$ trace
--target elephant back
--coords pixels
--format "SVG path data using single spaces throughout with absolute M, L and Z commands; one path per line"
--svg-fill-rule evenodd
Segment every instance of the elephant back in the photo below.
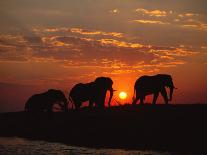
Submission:
M 43 106 L 43 104 L 42 104 L 45 99 L 43 94 L 35 94 L 33 95 L 29 98 L 25 104 L 25 111 L 36 111 L 42 108 Z
M 138 79 L 137 80 L 135 84 L 135 88 L 139 90 L 145 91 L 146 89 L 146 91 L 149 90 L 157 89 L 159 88 L 161 84 L 159 79 L 155 76 L 149 76 L 145 75 L 143 76 L 142 76 Z
M 89 82 L 91 83 L 79 83 L 74 86 L 71 90 L 69 94 L 69 98 L 73 98 L 71 99 L 76 100 L 83 102 L 81 101 L 87 101 L 94 93 L 94 89 L 95 85 L 94 85 L 95 83 L 93 82 Z
M 109 90 L 112 88 L 113 82 L 111 78 L 107 77 L 98 77 L 97 79 L 96 77 L 95 84 L 96 82 L 96 87 L 100 89 L 104 89 Z
M 51 89 L 50 89 L 45 93 L 45 97 L 49 100 L 51 100 L 51 102 L 61 101 L 65 101 L 66 99 L 65 95 L 64 94 L 61 90 Z

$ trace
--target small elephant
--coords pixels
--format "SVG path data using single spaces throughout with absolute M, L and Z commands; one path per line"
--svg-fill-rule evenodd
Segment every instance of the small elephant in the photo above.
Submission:
M 25 105 L 25 111 L 28 112 L 44 112 L 42 111 L 52 112 L 53 105 L 56 103 L 61 107 L 61 110 L 66 111 L 67 111 L 68 107 L 68 103 L 67 99 L 64 94 L 61 90 L 49 89 L 48 91 L 43 93 L 37 94 L 34 95 L 29 98 Z
M 83 83 L 76 84 L 71 90 L 69 94 L 69 100 L 75 105 L 75 109 L 79 109 L 83 102 L 88 101 L 89 101 L 89 106 L 92 107 L 95 102 L 95 104 L 97 107 L 104 108 L 104 106 L 106 94 L 108 90 L 110 91 L 110 95 L 108 103 L 108 106 L 110 106 L 110 104 L 113 94 L 113 87 L 112 89 L 113 82 L 111 78 L 107 77 L 99 77 L 95 79 L 95 81 L 88 83 L 83 84 Z
M 134 87 L 134 96 L 136 92 L 136 98 L 133 97 L 133 100 L 132 105 L 135 105 L 140 98 L 140 104 L 143 104 L 143 102 L 145 98 L 146 95 L 154 94 L 153 100 L 152 104 L 156 104 L 156 103 L 159 93 L 160 92 L 164 99 L 166 105 L 167 104 L 169 103 L 167 102 L 172 100 L 172 98 L 173 92 L 175 88 L 173 82 L 172 78 L 170 75 L 164 74 L 158 74 L 154 76 L 143 76 L 136 80 Z M 167 92 L 165 88 L 165 87 L 169 87 L 170 89 L 170 97 L 169 100 L 167 96 Z

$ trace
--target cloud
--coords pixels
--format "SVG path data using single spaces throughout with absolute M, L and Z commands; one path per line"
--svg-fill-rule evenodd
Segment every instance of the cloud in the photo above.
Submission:
M 138 43 L 129 43 L 124 41 L 120 41 L 113 39 L 100 39 L 102 40 L 97 40 L 103 45 L 110 45 L 119 47 L 134 48 L 141 48 L 144 46 Z
M 1 61 L 6 59 L 19 61 L 17 60 L 42 61 L 52 61 L 57 60 L 65 62 L 73 62 L 72 67 L 77 61 L 76 65 L 81 65 L 80 61 L 86 62 L 85 64 L 97 65 L 97 63 L 87 63 L 91 59 L 97 59 L 97 62 L 100 62 L 100 64 L 110 64 L 111 68 L 116 68 L 117 66 L 124 67 L 109 61 L 115 58 L 110 56 L 117 52 L 120 54 L 115 56 L 123 63 L 132 65 L 135 62 L 144 60 L 145 62 L 149 62 L 159 56 L 161 59 L 165 58 L 169 60 L 173 60 L 173 56 L 177 56 L 181 57 L 190 55 L 191 53 L 188 51 L 179 50 L 179 49 L 171 47 L 163 47 L 147 45 L 144 45 L 136 42 L 134 43 L 124 41 L 120 41 L 115 39 L 97 39 L 83 38 L 72 36 L 53 36 L 49 35 L 41 38 L 34 37 L 18 37 L 22 42 L 22 38 L 24 38 L 25 45 L 20 45 L 16 43 L 20 42 L 18 40 L 13 40 L 13 44 L 3 44 L 5 40 L 0 45 L 2 51 L 4 51 L 1 55 Z M 18 38 L 14 36 L 8 36 L 8 38 Z M 104 62 L 105 58 L 108 61 Z
M 168 27 L 173 27 L 185 29 L 197 30 L 202 31 L 206 31 L 207 29 L 207 23 L 203 20 L 205 19 L 202 14 L 195 13 L 191 12 L 183 12 L 172 11 L 157 10 L 159 9 L 153 10 L 148 10 L 144 8 L 137 8 L 135 12 L 139 13 L 140 16 L 139 19 L 130 20 L 131 22 L 136 23 L 146 24 L 150 24 L 155 25 L 153 24 L 164 25 L 168 25 Z M 158 17 L 163 17 L 158 19 L 157 21 Z
M 167 22 L 160 21 L 158 20 L 132 20 L 132 22 L 136 23 L 149 24 L 156 24 L 165 25 L 170 23 Z
M 190 12 L 184 13 L 178 13 L 175 11 L 169 10 L 171 11 L 158 10 L 160 9 L 152 10 L 148 10 L 143 8 L 139 8 L 134 11 L 140 14 L 145 15 L 152 17 L 169 17 L 182 18 L 198 17 L 200 15 L 195 13 Z
M 151 10 L 151 11 L 146 9 L 140 8 L 136 9 L 135 11 L 144 15 L 146 15 L 158 17 L 163 17 L 167 16 L 167 12 L 166 11 L 158 10 Z
M 161 49 L 152 49 L 148 52 L 153 53 L 156 55 L 161 58 L 165 58 L 164 57 L 172 60 L 175 59 L 185 57 L 193 56 L 199 54 L 200 52 L 191 51 L 191 50 L 183 48 L 175 48 L 171 50 Z
M 205 46 L 201 46 L 201 50 L 202 49 L 206 50 L 207 48 L 207 46 L 203 45 Z
M 126 36 L 120 33 L 121 35 L 115 33 L 95 30 L 88 30 L 76 28 L 54 28 L 35 29 L 36 32 L 41 32 L 41 36 L 13 35 L 0 35 L 0 61 L 4 62 L 8 61 L 12 62 L 24 62 L 47 63 L 52 63 L 62 67 L 62 68 L 75 70 L 79 69 L 88 70 L 97 74 L 111 74 L 115 75 L 122 74 L 134 74 L 137 72 L 154 73 L 164 67 L 173 67 L 187 63 L 186 58 L 193 56 L 196 52 L 191 51 L 187 48 L 183 46 L 182 47 L 178 47 L 147 45 L 132 39 L 128 40 Z M 98 37 L 93 37 L 93 35 L 101 35 Z
M 76 28 L 72 28 L 69 30 L 73 33 L 78 33 L 84 35 L 99 35 L 110 36 L 120 38 L 124 37 L 123 36 L 123 34 L 121 33 L 115 32 L 111 32 L 97 31 L 93 31 L 84 29 Z
M 46 44 L 54 46 L 62 47 L 65 46 L 63 47 L 68 46 L 66 47 L 71 46 L 73 45 L 71 44 L 69 44 L 64 42 L 60 40 L 58 40 L 59 36 L 53 36 L 51 37 L 42 37 L 41 39 L 44 44 Z
M 78 34 L 90 36 L 108 36 L 112 37 L 121 38 L 124 36 L 123 33 L 117 32 L 108 32 L 97 30 L 92 30 L 77 28 L 71 28 L 61 27 L 57 28 L 53 27 L 51 28 L 33 28 L 33 32 L 34 32 L 39 35 L 42 35 L 44 33 L 46 35 L 51 33 L 58 34 Z
M 171 22 L 171 25 L 174 25 L 179 27 L 188 29 L 197 30 L 206 31 L 207 29 L 207 23 L 206 23 L 203 21 L 200 20 L 202 19 L 200 14 L 192 13 L 188 12 L 190 13 L 181 13 L 183 14 L 175 13 L 173 14 L 174 18 L 174 20 L 172 20 L 176 23 Z
M 188 17 L 192 17 L 199 16 L 199 14 L 191 13 L 184 13 L 182 14 L 178 14 L 178 17 L 183 18 Z
M 198 25 L 192 24 L 185 24 L 180 26 L 183 26 L 181 27 L 188 28 L 198 28 Z
M 68 29 L 70 28 L 62 27 L 57 28 L 53 27 L 48 27 L 50 28 L 33 28 L 32 31 L 39 34 L 45 33 L 49 33 L 60 32 L 58 33 L 63 32 L 64 32 L 64 33 L 70 30 Z
M 180 27 L 185 28 L 199 30 L 203 31 L 207 31 L 207 24 L 199 21 L 192 20 L 190 21 L 186 21 L 180 25 Z

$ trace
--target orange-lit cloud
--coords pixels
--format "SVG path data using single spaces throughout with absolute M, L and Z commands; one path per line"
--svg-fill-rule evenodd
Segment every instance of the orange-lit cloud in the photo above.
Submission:
M 42 37 L 41 39 L 44 44 L 50 44 L 51 45 L 60 47 L 65 46 L 72 46 L 72 44 L 69 44 L 62 41 L 58 40 L 59 36 L 54 36 L 50 37 Z
M 158 24 L 165 25 L 170 23 L 166 22 L 165 22 L 157 20 L 132 20 L 132 22 L 146 24 Z
M 136 12 L 142 15 L 146 15 L 150 17 L 140 16 L 139 19 L 135 19 L 130 21 L 136 23 L 149 24 L 166 25 L 169 27 L 174 27 L 187 29 L 198 30 L 206 31 L 207 29 L 207 24 L 204 19 L 203 21 L 202 15 L 197 13 L 187 12 L 182 13 L 170 10 L 171 11 L 157 10 L 148 10 L 143 8 L 140 8 L 136 9 Z M 157 20 L 157 17 L 163 17 L 158 19 L 160 20 Z
M 129 71 L 127 73 L 136 71 L 131 68 L 135 68 L 137 62 L 145 62 L 142 64 L 137 64 L 144 68 L 152 66 L 156 67 L 161 66 L 179 65 L 183 64 L 179 58 L 188 57 L 198 52 L 193 52 L 187 49 L 183 49 L 179 47 L 163 47 L 151 45 L 144 45 L 137 42 L 129 42 L 124 38 L 120 40 L 109 38 L 108 39 L 104 38 L 100 39 L 71 36 L 65 36 L 53 34 L 59 28 L 54 28 L 54 30 L 47 30 L 47 34 L 41 37 L 12 36 L 12 35 L 5 36 L 1 36 L 1 40 L 5 40 L 0 44 L 1 50 L 5 51 L 4 54 L 0 54 L 0 58 L 2 61 L 11 60 L 16 61 L 20 60 L 23 61 L 46 62 L 55 62 L 57 63 L 62 62 L 63 66 L 74 67 L 97 67 L 105 69 L 120 70 L 124 69 Z M 84 35 L 92 33 L 99 34 L 104 31 L 86 31 Z M 112 57 L 113 53 L 117 53 L 119 51 L 116 55 L 116 61 L 114 61 L 115 57 Z M 79 28 L 73 31 L 79 32 Z M 114 73 L 118 74 L 118 71 L 114 71 Z M 83 33 L 81 29 L 79 33 Z M 159 63 L 159 65 L 155 65 L 155 63 Z M 88 61 L 92 59 L 94 61 Z M 22 52 L 17 52 L 17 50 Z
M 201 49 L 207 49 L 207 46 L 201 46 Z
M 33 68 L 46 65 L 42 68 L 47 68 L 47 73 L 38 73 L 39 76 L 39 80 L 31 78 L 24 80 L 16 80 L 20 83 L 27 83 L 25 84 L 36 83 L 39 85 L 49 86 L 50 85 L 57 86 L 61 85 L 63 81 L 67 81 L 69 85 L 79 81 L 88 81 L 98 76 L 108 76 L 117 77 L 124 76 L 136 77 L 137 75 L 150 74 L 155 74 L 167 68 L 174 68 L 188 63 L 188 59 L 195 55 L 199 55 L 200 53 L 192 50 L 191 47 L 183 46 L 185 45 L 175 47 L 169 46 L 160 46 L 144 44 L 132 39 L 128 40 L 124 34 L 120 38 L 110 34 L 105 35 L 105 31 L 95 30 L 85 31 L 84 29 L 58 28 L 52 27 L 54 28 L 47 28 L 41 29 L 41 34 L 40 36 L 12 35 L 4 35 L 0 36 L 0 46 L 2 53 L 0 53 L 0 64 L 8 64 L 19 63 L 15 66 L 28 66 L 28 69 L 24 67 L 24 72 L 28 72 L 29 67 Z M 12 81 L 10 80 L 17 81 L 11 77 L 6 79 Z M 54 80 L 60 76 L 56 75 L 61 75 L 60 80 Z M 53 70 L 59 71 L 53 75 Z M 54 83 L 47 82 L 52 80 Z M 39 33 L 40 29 L 35 31 Z M 100 35 L 97 37 L 94 36 Z
M 182 23 L 181 27 L 186 28 L 188 28 L 198 30 L 202 30 L 206 31 L 207 29 L 207 23 L 204 23 L 196 20 L 190 19 L 192 20 L 187 20 L 183 25 Z
M 111 36 L 119 38 L 123 37 L 123 34 L 121 33 L 114 32 L 110 32 L 96 31 L 92 31 L 84 29 L 76 28 L 72 28 L 69 30 L 73 33 L 77 33 L 85 35 L 100 35 Z
M 158 17 L 163 17 L 167 16 L 167 12 L 166 11 L 158 10 L 149 10 L 141 8 L 137 8 L 139 9 L 136 9 L 136 12 L 140 13 L 144 15 L 146 15 Z
M 178 17 L 182 18 L 187 17 L 199 16 L 198 15 L 200 14 L 189 13 L 185 13 L 183 14 L 178 14 Z
M 38 34 L 47 33 L 47 34 L 52 33 L 56 33 L 60 32 L 59 33 L 63 32 L 67 34 L 71 33 L 75 33 L 83 35 L 97 35 L 110 36 L 114 37 L 121 38 L 123 37 L 123 33 L 115 32 L 108 32 L 102 31 L 92 30 L 77 28 L 71 28 L 61 27 L 57 28 L 53 27 L 54 28 L 33 28 L 33 31 Z
M 111 45 L 120 47 L 133 48 L 140 48 L 144 46 L 138 43 L 129 43 L 124 41 L 120 41 L 113 39 L 100 39 L 102 40 L 97 40 L 103 45 Z

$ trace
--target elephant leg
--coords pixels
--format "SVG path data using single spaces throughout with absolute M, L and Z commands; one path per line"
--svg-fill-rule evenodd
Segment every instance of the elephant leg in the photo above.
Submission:
M 103 109 L 105 107 L 104 102 L 105 101 L 100 100 L 102 101 L 97 102 L 97 107 L 101 109 Z
M 73 105 L 75 105 L 75 109 L 77 110 L 81 108 L 80 107 L 81 103 L 80 102 L 77 102 Z
M 168 105 L 168 101 L 167 92 L 165 88 L 162 88 L 161 90 L 161 94 L 163 97 L 166 105 L 167 103 Z
M 75 110 L 81 109 L 80 108 L 80 106 L 76 105 L 75 106 Z
M 105 107 L 105 103 L 103 102 L 106 100 L 99 100 L 101 101 L 97 103 L 99 103 L 99 108 L 103 109 Z
M 136 105 L 136 104 L 139 99 L 139 97 L 137 97 L 133 100 L 132 105 Z
M 93 106 L 93 102 L 94 104 L 93 100 L 89 100 L 89 107 L 92 108 Z
M 73 103 L 72 107 L 74 104 L 75 110 L 81 109 L 80 108 L 82 104 L 81 100 L 77 98 L 73 99 L 72 105 Z
M 140 97 L 140 105 L 144 104 L 144 102 L 145 96 L 141 96 L 143 97 Z
M 96 99 L 96 103 L 98 108 L 103 109 L 105 106 L 105 94 L 104 94 L 101 92 Z
M 152 104 L 156 104 L 157 99 L 159 94 L 159 92 L 155 92 L 154 95 Z

